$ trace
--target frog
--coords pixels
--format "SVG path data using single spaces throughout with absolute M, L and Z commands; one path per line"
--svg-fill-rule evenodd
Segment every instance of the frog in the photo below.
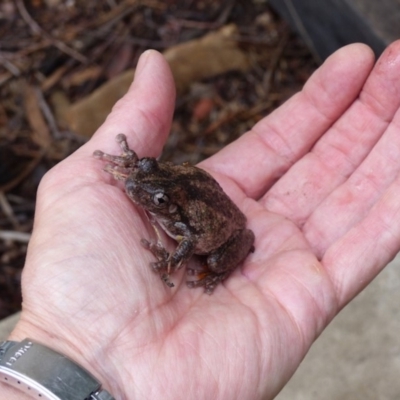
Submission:
M 130 200 L 145 211 L 158 239 L 141 239 L 142 246 L 151 252 L 156 260 L 150 264 L 153 271 L 157 273 L 168 287 L 175 287 L 170 277 L 181 268 L 186 267 L 187 275 L 191 277 L 186 283 L 189 288 L 203 287 L 206 294 L 212 294 L 217 285 L 224 281 L 247 257 L 254 249 L 255 236 L 252 230 L 246 228 L 247 220 L 244 214 L 224 191 L 216 180 L 205 170 L 187 163 L 178 165 L 170 162 L 162 162 L 152 157 L 139 158 L 135 151 L 129 148 L 126 135 L 121 133 L 115 137 L 122 151 L 121 155 L 111 155 L 97 149 L 93 154 L 95 158 L 107 162 L 103 168 L 116 179 L 124 182 L 125 192 Z M 161 230 L 177 242 L 174 251 L 168 251 L 163 243 Z M 189 267 L 189 262 L 193 257 L 198 257 L 202 259 L 200 268 Z

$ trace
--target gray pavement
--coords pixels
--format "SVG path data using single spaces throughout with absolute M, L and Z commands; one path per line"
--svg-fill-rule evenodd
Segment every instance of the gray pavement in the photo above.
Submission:
M 400 257 L 396 258 L 377 278 L 374 282 L 340 313 L 315 343 L 307 356 L 289 383 L 275 399 L 280 400 L 400 400 Z M 18 314 L 0 322 L 0 340 L 5 339 L 18 319 Z
M 6 340 L 8 336 L 17 322 L 19 318 L 19 313 L 18 313 L 11 316 L 0 321 L 0 341 Z
M 366 289 L 339 314 L 318 339 L 289 383 L 274 400 L 400 400 L 400 257 L 398 256 Z

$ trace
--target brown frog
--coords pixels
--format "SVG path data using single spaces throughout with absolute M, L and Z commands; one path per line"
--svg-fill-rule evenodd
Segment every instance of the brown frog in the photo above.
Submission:
M 129 148 L 124 134 L 120 134 L 115 138 L 124 152 L 119 156 L 110 155 L 98 150 L 94 152 L 95 158 L 112 162 L 103 168 L 116 179 L 124 181 L 126 193 L 131 200 L 146 211 L 158 237 L 156 242 L 142 239 L 142 245 L 153 253 L 158 261 L 150 264 L 154 270 L 159 273 L 164 282 L 171 287 L 175 285 L 169 280 L 170 275 L 187 264 L 192 255 L 204 256 L 206 265 L 200 270 L 188 269 L 189 275 L 195 275 L 195 279 L 187 282 L 188 287 L 204 287 L 206 293 L 211 294 L 219 282 L 223 281 L 246 257 L 253 249 L 254 235 L 252 231 L 246 228 L 246 217 L 223 191 L 214 178 L 202 169 L 187 164 L 177 165 L 167 162 L 163 163 L 149 157 L 139 159 L 135 152 Z M 171 254 L 163 247 L 157 227 L 157 224 L 171 237 L 179 243 Z

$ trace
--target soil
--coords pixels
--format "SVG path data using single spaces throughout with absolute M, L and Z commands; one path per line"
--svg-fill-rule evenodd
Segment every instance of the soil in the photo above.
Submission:
M 3 0 L 0 5 L 0 184 L 0 319 L 21 309 L 21 275 L 33 221 L 37 186 L 46 172 L 90 138 L 70 129 L 61 118 L 59 110 L 65 103 L 74 104 L 89 95 L 103 84 L 135 66 L 141 53 L 150 47 L 162 51 L 198 38 L 229 24 L 235 24 L 238 30 L 237 43 L 250 60 L 251 66 L 247 71 L 227 71 L 201 81 L 192 82 L 189 89 L 178 96 L 171 134 L 162 158 L 176 163 L 189 162 L 194 164 L 213 154 L 237 138 L 299 90 L 317 66 L 306 46 L 269 7 L 267 0 L 166 0 L 101 0 L 97 1 L 73 0 Z

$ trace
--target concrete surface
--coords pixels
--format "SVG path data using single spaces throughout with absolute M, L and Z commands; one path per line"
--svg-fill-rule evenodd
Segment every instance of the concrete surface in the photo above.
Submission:
M 371 46 L 377 56 L 392 42 L 400 37 L 400 0 L 290 0 L 269 0 L 269 4 L 296 30 L 313 53 L 323 60 L 338 49 L 350 43 L 361 42 Z
M 6 339 L 11 332 L 13 328 L 17 322 L 19 318 L 19 313 L 17 313 L 13 315 L 0 321 L 0 342 Z
M 292 379 L 275 400 L 400 400 L 400 257 L 396 258 L 378 277 L 375 281 L 348 306 L 338 316 L 318 339 Z M 4 340 L 17 320 L 18 314 L 0 323 L 0 340 Z
M 274 400 L 400 400 L 400 257 L 398 256 L 368 287 L 337 316 L 314 344 L 307 356 L 289 383 Z

